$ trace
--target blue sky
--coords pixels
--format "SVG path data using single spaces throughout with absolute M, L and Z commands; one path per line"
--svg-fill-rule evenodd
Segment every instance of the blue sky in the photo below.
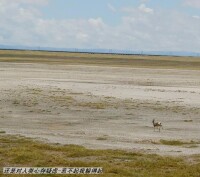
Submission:
M 21 45 L 34 46 L 53 47 L 76 48 L 98 48 L 130 50 L 155 51 L 183 51 L 200 52 L 200 0 L 83 0 L 8 0 L 0 0 L 0 44 L 9 45 Z
M 146 5 L 150 8 L 160 10 L 167 10 L 171 11 L 172 10 L 179 11 L 185 13 L 189 15 L 200 15 L 200 9 L 191 7 L 192 6 L 185 6 L 183 2 L 183 0 L 151 0 L 147 1 L 135 0 L 124 0 L 126 1 L 120 0 L 84 0 L 84 4 L 81 0 L 72 1 L 74 0 L 50 0 L 48 6 L 41 8 L 42 12 L 43 12 L 45 17 L 48 18 L 61 19 L 65 19 L 76 18 L 81 19 L 96 18 L 100 17 L 105 21 L 110 24 L 114 22 L 120 22 L 120 18 L 123 14 L 119 12 L 117 13 L 113 13 L 109 7 L 109 5 L 113 6 L 116 10 L 118 10 L 123 7 L 138 7 L 141 3 L 145 2 Z

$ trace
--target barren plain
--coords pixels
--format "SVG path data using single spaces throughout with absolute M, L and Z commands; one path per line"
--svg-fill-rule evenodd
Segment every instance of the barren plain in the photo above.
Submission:
M 22 135 L 39 139 L 48 142 L 67 144 L 75 144 L 84 146 L 88 148 L 101 149 L 119 149 L 149 153 L 155 153 L 165 155 L 189 155 L 200 154 L 200 58 L 174 57 L 159 57 L 153 56 L 148 58 L 147 56 L 120 56 L 85 54 L 56 54 L 52 53 L 50 58 L 48 53 L 37 52 L 14 52 L 0 51 L 0 131 L 16 135 Z M 153 118 L 157 121 L 161 121 L 163 125 L 163 129 L 154 131 L 152 123 Z

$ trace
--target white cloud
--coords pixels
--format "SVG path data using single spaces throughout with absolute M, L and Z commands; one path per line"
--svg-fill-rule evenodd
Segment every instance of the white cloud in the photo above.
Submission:
M 184 0 L 184 4 L 188 6 L 190 6 L 194 8 L 200 8 L 200 0 Z
M 179 12 L 154 10 L 147 7 L 143 4 L 138 7 L 126 7 L 122 8 L 121 22 L 114 26 L 107 24 L 101 17 L 86 19 L 67 19 L 63 20 L 47 19 L 43 18 L 42 14 L 39 10 L 38 6 L 32 6 L 37 1 L 30 1 L 26 0 L 26 5 L 21 6 L 20 4 L 25 2 L 22 0 L 12 0 L 11 3 L 6 3 L 8 0 L 0 0 L 0 44 L 38 46 L 60 47 L 73 48 L 106 48 L 144 50 L 165 50 L 200 51 L 200 24 L 197 16 L 188 16 Z M 41 5 L 45 5 L 37 2 Z
M 123 18 L 122 24 L 120 24 L 119 30 L 118 34 L 119 34 L 118 38 L 122 41 L 126 41 L 126 43 L 121 42 L 121 44 L 125 46 L 125 48 L 131 48 L 135 50 L 155 50 L 172 51 L 176 50 L 181 51 L 200 51 L 198 47 L 200 44 L 200 23 L 195 19 L 182 13 L 170 10 L 166 11 L 156 11 L 152 14 L 146 13 L 137 8 L 132 7 L 127 7 L 122 9 L 125 14 Z
M 77 33 L 76 37 L 79 41 L 80 39 L 80 42 L 86 42 L 88 39 L 88 35 L 83 33 Z
M 88 20 L 88 23 L 92 26 L 98 28 L 103 28 L 105 25 L 102 19 L 101 18 L 97 18 L 97 19 L 92 18 Z
M 117 12 L 117 10 L 112 4 L 108 3 L 107 5 L 109 9 L 113 12 Z
M 153 14 L 154 12 L 154 10 L 150 8 L 146 7 L 146 5 L 145 4 L 141 4 L 138 8 L 139 10 L 146 13 L 150 13 Z
M 132 14 L 131 13 L 133 14 L 137 12 L 140 13 L 140 12 L 152 14 L 154 13 L 154 10 L 150 8 L 146 7 L 146 5 L 144 4 L 139 4 L 141 5 L 137 8 L 133 7 L 124 7 L 120 10 L 123 12 Z
M 200 20 L 200 16 L 194 15 L 196 16 L 192 16 L 193 18 L 198 19 Z

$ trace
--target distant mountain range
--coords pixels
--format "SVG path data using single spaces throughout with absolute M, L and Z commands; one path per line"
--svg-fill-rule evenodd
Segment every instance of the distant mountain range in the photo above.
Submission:
M 0 45 L 0 49 L 7 50 L 24 50 L 43 51 L 47 51 L 68 52 L 87 53 L 98 53 L 113 54 L 132 55 L 150 55 L 169 56 L 200 56 L 200 53 L 196 52 L 175 51 L 143 51 L 125 50 L 107 49 L 89 49 L 71 48 L 62 48 L 44 47 L 32 47 L 28 46 L 10 45 Z

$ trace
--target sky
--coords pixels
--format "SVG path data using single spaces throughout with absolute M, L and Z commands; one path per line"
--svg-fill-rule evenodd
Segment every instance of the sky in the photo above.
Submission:
M 83 0 L 0 0 L 0 44 L 5 45 L 17 45 L 41 47 L 74 48 L 99 49 L 111 49 L 143 51 L 177 51 L 200 52 L 200 0 Z

